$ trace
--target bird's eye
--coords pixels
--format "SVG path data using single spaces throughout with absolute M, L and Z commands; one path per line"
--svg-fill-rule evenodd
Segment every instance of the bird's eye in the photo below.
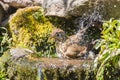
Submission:
M 59 35 L 61 34 L 56 34 L 57 37 L 61 36 Z

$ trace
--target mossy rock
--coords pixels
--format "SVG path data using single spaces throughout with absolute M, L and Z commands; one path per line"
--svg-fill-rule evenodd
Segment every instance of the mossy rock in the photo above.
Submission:
M 20 58 L 17 60 L 12 59 L 7 62 L 8 64 L 7 72 L 8 76 L 9 79 L 12 80 L 94 80 L 94 76 L 95 77 L 93 73 L 91 65 L 92 65 L 92 61 L 84 60 L 86 61 L 80 60 L 65 60 L 64 58 L 64 60 L 57 58 L 31 58 L 33 59 L 26 57 L 22 57 L 24 58 Z
M 4 53 L 5 54 L 1 56 L 0 59 L 0 80 L 6 80 L 7 78 L 7 69 L 8 65 L 7 64 L 8 60 L 10 60 L 10 56 L 9 51 L 7 51 Z
M 53 26 L 51 22 L 44 16 L 44 11 L 41 7 L 35 6 L 33 7 L 27 7 L 22 9 L 18 9 L 17 11 L 9 21 L 10 31 L 12 34 L 13 41 L 12 44 L 13 47 L 24 47 L 29 48 L 35 50 L 41 54 L 38 55 L 42 56 L 40 55 L 44 56 L 52 53 L 55 53 L 54 40 L 51 40 L 49 37 L 49 36 L 51 32 L 55 27 L 56 26 Z M 46 54 L 43 54 L 44 53 Z
M 0 59 L 0 71 L 5 70 L 7 66 L 6 67 L 6 63 L 10 58 L 10 53 L 9 55 L 8 51 L 4 52 L 4 55 L 1 56 Z

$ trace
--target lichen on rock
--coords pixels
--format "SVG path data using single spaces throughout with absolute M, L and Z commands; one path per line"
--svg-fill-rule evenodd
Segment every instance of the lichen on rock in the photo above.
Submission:
M 54 41 L 50 39 L 49 40 L 49 35 L 51 31 L 55 28 L 52 24 L 44 15 L 44 11 L 41 7 L 35 6 L 33 7 L 28 7 L 21 9 L 17 10 L 17 11 L 9 21 L 10 31 L 12 35 L 13 41 L 12 43 L 13 47 L 24 47 L 32 49 L 37 51 L 37 52 L 49 54 L 54 52 L 52 51 L 55 51 L 54 46 Z

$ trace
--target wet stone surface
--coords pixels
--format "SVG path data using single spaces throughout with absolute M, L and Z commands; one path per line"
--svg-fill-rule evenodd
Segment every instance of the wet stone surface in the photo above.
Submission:
M 39 59 L 41 62 L 42 63 L 45 65 L 47 66 L 45 67 L 49 66 L 48 67 L 52 66 L 50 67 L 57 67 L 70 66 L 74 66 L 78 67 L 85 66 L 82 64 L 89 62 L 93 62 L 88 60 L 83 60 L 71 59 L 72 60 L 68 59 L 70 60 L 66 59 L 52 58 L 41 58 Z
M 92 80 L 90 79 L 94 80 L 94 77 L 92 69 L 92 62 L 94 61 L 88 60 L 77 60 L 73 59 L 69 60 L 67 59 L 51 58 L 41 58 L 37 59 L 39 58 L 27 57 L 23 57 L 25 58 L 20 58 L 17 60 L 9 60 L 8 64 L 7 73 L 8 71 L 8 76 L 10 79 L 11 80 L 36 80 L 34 79 L 43 80 Z

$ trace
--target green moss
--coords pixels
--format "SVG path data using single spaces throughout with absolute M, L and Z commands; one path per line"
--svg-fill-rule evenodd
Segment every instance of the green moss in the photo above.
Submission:
M 10 54 L 7 52 L 5 52 L 0 58 L 0 70 L 5 70 L 7 66 L 6 64 L 7 62 L 10 58 Z
M 8 52 L 4 52 L 4 53 L 0 58 L 0 80 L 6 80 L 7 78 L 7 66 L 8 68 L 7 62 L 10 58 L 10 54 Z
M 11 80 L 36 80 L 37 78 L 37 68 L 33 65 L 34 64 L 30 62 L 24 58 L 20 58 L 22 59 L 19 59 L 19 61 L 17 61 L 13 59 L 11 59 L 7 62 L 9 66 L 8 66 L 7 70 L 8 78 Z
M 42 8 L 40 7 L 34 6 L 36 7 L 28 7 L 23 9 L 19 9 L 13 16 L 9 22 L 10 30 L 12 34 L 13 41 L 12 45 L 14 46 L 12 47 L 25 47 L 33 49 L 37 51 L 38 53 L 39 51 L 38 55 L 42 55 L 44 56 L 52 53 L 55 53 L 54 41 L 49 38 L 49 36 L 51 32 L 54 28 L 54 27 L 50 21 L 44 16 L 44 12 Z M 44 54 L 45 52 L 45 55 Z
M 0 80 L 6 80 L 6 74 L 7 76 L 6 72 L 5 72 L 1 70 L 0 71 Z
M 95 80 L 94 77 L 93 71 L 89 69 L 89 70 L 85 68 L 86 69 L 82 68 L 80 68 L 68 67 L 56 68 L 58 67 L 54 68 L 45 68 L 42 70 L 43 74 L 43 79 L 46 80 Z

